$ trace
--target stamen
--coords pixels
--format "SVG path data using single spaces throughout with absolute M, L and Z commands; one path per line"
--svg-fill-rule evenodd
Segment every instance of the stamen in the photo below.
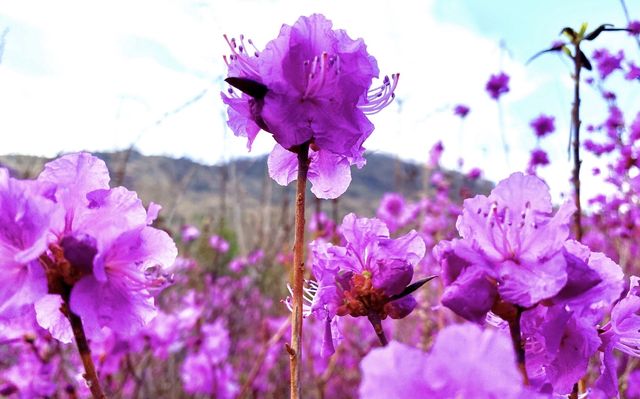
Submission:
M 312 312 L 312 307 L 315 296 L 318 290 L 318 285 L 316 281 L 306 280 L 305 283 L 308 287 L 303 287 L 303 299 L 302 308 L 303 317 L 308 317 Z M 292 300 L 291 296 L 287 296 L 283 301 L 288 310 L 292 312 L 293 311 Z M 293 295 L 293 291 L 290 285 L 287 283 L 287 288 L 290 294 Z
M 367 94 L 363 99 L 363 103 L 357 106 L 366 114 L 374 114 L 379 112 L 391 103 L 395 97 L 394 91 L 396 89 L 399 78 L 399 74 L 392 74 L 390 80 L 387 75 L 383 80 L 382 85 L 378 87 L 369 90 Z
M 235 38 L 229 39 L 225 33 L 223 36 L 230 48 L 232 53 L 228 59 L 224 55 L 223 57 L 228 67 L 233 62 L 235 62 L 241 73 L 247 77 L 257 78 L 259 74 L 255 65 L 255 60 L 246 50 L 246 46 L 244 43 L 244 35 L 240 35 L 240 45 L 238 46 Z M 255 57 L 257 57 L 259 53 L 251 41 L 249 41 L 250 45 L 255 49 Z

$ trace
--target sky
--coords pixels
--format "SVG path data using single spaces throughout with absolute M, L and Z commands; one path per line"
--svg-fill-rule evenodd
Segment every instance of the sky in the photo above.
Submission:
M 132 144 L 142 153 L 186 157 L 209 165 L 238 157 L 269 153 L 274 143 L 269 134 L 260 134 L 249 155 L 244 139 L 234 137 L 225 125 L 225 109 L 220 99 L 226 69 L 221 55 L 230 53 L 222 34 L 250 36 L 259 48 L 278 35 L 281 24 L 293 24 L 299 16 L 321 12 L 352 37 L 363 37 L 382 74 L 401 73 L 396 102 L 372 118 L 377 128 L 364 147 L 421 163 L 427 160 L 430 147 L 440 139 L 444 144 L 443 166 L 456 168 L 458 159 L 464 159 L 463 171 L 480 165 L 488 178 L 496 181 L 526 167 L 529 151 L 538 144 L 528 123 L 542 112 L 556 117 L 557 133 L 539 144 L 555 162 L 553 166 L 541 171 L 557 196 L 567 190 L 571 167 L 567 155 L 572 85 L 569 61 L 552 53 L 526 65 L 527 58 L 557 39 L 561 28 L 588 22 L 592 28 L 604 22 L 622 26 L 627 24 L 619 0 L 497 0 L 351 1 L 271 0 L 227 0 L 171 1 L 167 0 L 57 1 L 4 0 L 0 6 L 0 33 L 8 28 L 0 68 L 0 154 L 14 153 L 49 156 L 78 150 L 103 151 L 129 148 Z M 631 58 L 638 58 L 638 45 L 624 33 L 609 33 L 585 50 L 588 54 L 600 46 L 624 49 Z M 502 70 L 511 75 L 510 90 L 497 105 L 483 90 L 488 77 Z M 601 123 L 607 114 L 595 94 L 585 90 L 583 105 L 585 123 Z M 611 85 L 624 88 L 620 98 L 622 108 L 635 116 L 638 90 L 621 80 Z M 460 102 L 471 107 L 471 113 L 463 122 L 452 114 L 452 107 Z M 640 18 L 640 5 L 629 4 L 630 16 Z M 595 194 L 603 188 L 586 184 L 587 194 Z M 597 163 L 586 160 L 584 176 Z M 510 152 L 505 156 L 501 136 L 505 136 Z

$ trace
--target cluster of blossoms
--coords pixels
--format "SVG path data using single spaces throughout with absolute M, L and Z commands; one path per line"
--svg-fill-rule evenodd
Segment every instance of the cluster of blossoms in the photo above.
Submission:
M 20 316 L 31 317 L 34 313 L 39 325 L 49 330 L 54 337 L 64 342 L 70 342 L 72 334 L 67 318 L 71 312 L 81 318 L 88 336 L 97 336 L 105 326 L 123 335 L 130 335 L 151 320 L 156 314 L 153 295 L 168 282 L 162 271 L 172 264 L 177 254 L 176 247 L 170 237 L 163 231 L 150 227 L 160 208 L 152 203 L 146 211 L 135 193 L 121 187 L 109 188 L 109 175 L 105 163 L 85 152 L 64 156 L 47 164 L 36 180 L 20 180 L 10 177 L 6 170 L 0 169 L 0 249 L 0 266 L 5 272 L 1 292 L 0 316 L 4 321 Z
M 236 135 L 247 137 L 249 149 L 260 129 L 270 132 L 277 143 L 269 158 L 268 164 L 271 177 L 280 184 L 286 185 L 297 178 L 298 163 L 296 154 L 304 148 L 310 161 L 308 178 L 312 185 L 311 191 L 319 198 L 335 198 L 344 193 L 351 181 L 350 165 L 364 166 L 364 142 L 375 128 L 366 115 L 376 113 L 388 105 L 393 99 L 398 76 L 385 77 L 380 87 L 371 88 L 372 81 L 379 73 L 375 58 L 369 55 L 362 39 L 353 40 L 342 30 L 333 30 L 331 22 L 321 15 L 315 14 L 309 17 L 301 17 L 293 26 L 283 25 L 278 37 L 267 44 L 264 50 L 249 50 L 242 35 L 239 42 L 234 39 L 228 41 L 232 53 L 226 60 L 229 70 L 228 82 L 242 93 L 231 89 L 222 95 L 223 101 L 228 105 L 229 125 Z M 248 45 L 254 46 L 249 39 Z
M 587 371 L 589 360 L 599 349 L 609 353 L 607 342 L 624 342 L 627 347 L 635 347 L 634 339 L 640 337 L 637 332 L 625 336 L 613 328 L 598 328 L 599 324 L 622 292 L 624 285 L 622 269 L 603 254 L 594 252 L 577 242 L 569 239 L 569 224 L 574 208 L 570 202 L 564 203 L 553 216 L 548 187 L 538 178 L 517 173 L 498 184 L 489 197 L 479 196 L 465 201 L 463 212 L 456 225 L 462 239 L 441 242 L 434 251 L 442 266 L 442 277 L 445 287 L 442 298 L 443 304 L 467 320 L 482 323 L 498 315 L 522 332 L 523 360 L 532 387 L 542 392 L 561 394 L 571 393 L 574 385 Z M 615 368 L 605 362 L 602 376 L 596 383 L 596 387 L 605 391 L 607 395 L 616 395 L 617 387 L 605 384 L 607 375 L 615 372 Z M 611 325 L 617 325 L 618 314 L 613 309 Z M 611 331 L 611 338 L 603 331 Z

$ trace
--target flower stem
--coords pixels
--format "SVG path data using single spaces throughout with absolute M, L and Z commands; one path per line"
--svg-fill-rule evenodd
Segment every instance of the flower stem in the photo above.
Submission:
M 388 341 L 382 327 L 381 320 L 378 314 L 373 312 L 368 313 L 368 318 L 373 327 L 376 334 L 382 346 L 388 346 Z
M 515 305 L 515 317 L 508 319 L 510 333 L 516 355 L 517 364 L 520 371 L 523 376 L 524 385 L 529 385 L 529 381 L 526 369 L 525 358 L 525 353 L 523 344 L 521 336 L 521 330 L 520 325 L 521 317 L 523 309 Z
M 288 349 L 290 357 L 290 376 L 291 380 L 290 389 L 290 399 L 298 399 L 301 397 L 301 389 L 300 376 L 302 350 L 301 341 L 303 317 L 302 313 L 303 307 L 304 250 L 305 210 L 305 202 L 306 184 L 309 165 L 308 150 L 309 152 L 309 143 L 305 143 L 300 146 L 297 151 L 298 159 L 298 168 L 296 192 L 295 217 L 295 235 L 293 261 L 293 266 L 292 323 L 291 345 Z
M 574 99 L 572 109 L 572 113 L 573 159 L 574 163 L 572 175 L 572 181 L 574 188 L 574 197 L 576 209 L 574 216 L 574 222 L 576 238 L 578 241 L 582 241 L 583 232 L 581 220 L 580 181 L 580 169 L 581 165 L 580 152 L 580 127 L 581 123 L 580 118 L 580 74 L 582 67 L 582 58 L 579 43 L 575 45 L 574 65 Z
M 86 381 L 94 399 L 107 399 L 101 387 L 91 356 L 91 352 L 84 330 L 81 318 L 79 316 L 72 312 L 68 304 L 69 303 L 67 298 L 65 298 L 64 309 L 64 313 L 70 322 L 77 346 L 85 371 L 84 377 Z

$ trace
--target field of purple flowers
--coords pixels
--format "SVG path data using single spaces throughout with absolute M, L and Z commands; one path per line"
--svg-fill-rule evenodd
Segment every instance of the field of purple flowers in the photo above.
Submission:
M 608 83 L 614 79 L 637 85 L 640 68 L 620 50 L 596 46 L 601 35 L 617 35 L 620 42 L 640 40 L 640 20 L 621 26 L 604 25 L 562 29 L 562 38 L 531 58 L 562 56 L 570 67 L 572 101 L 565 110 L 571 117 L 569 149 L 573 167 L 565 201 L 554 204 L 548 184 L 535 174 L 553 161 L 541 147 L 547 136 L 562 134 L 553 116 L 541 114 L 529 123 L 537 142 L 525 171 L 509 170 L 488 195 L 454 191 L 439 164 L 445 148 L 439 143 L 425 150 L 428 190 L 416 201 L 391 192 L 370 201 L 378 203 L 376 216 L 350 213 L 338 220 L 313 206 L 313 198 L 335 200 L 349 189 L 352 167 L 366 168 L 366 139 L 377 132 L 368 116 L 386 110 L 403 78 L 397 73 L 382 76 L 363 39 L 354 39 L 321 14 L 314 14 L 282 26 L 278 36 L 259 49 L 248 37 L 225 37 L 228 91 L 221 93 L 231 130 L 251 145 L 257 134 L 273 136 L 275 143 L 267 162 L 270 177 L 283 187 L 296 182 L 290 233 L 276 248 L 257 248 L 239 254 L 236 232 L 227 226 L 218 229 L 196 219 L 174 232 L 161 221 L 162 204 L 142 203 L 135 191 L 113 185 L 105 162 L 89 153 L 69 153 L 49 162 L 34 179 L 0 168 L 0 297 L 0 397 L 17 398 L 527 398 L 640 398 L 640 132 L 640 112 L 621 109 Z M 580 114 L 582 91 L 596 90 L 609 113 L 604 121 L 593 121 Z M 510 71 L 498 71 L 486 81 L 487 102 L 509 96 Z M 602 193 L 590 199 L 581 194 L 581 183 L 602 185 Z M 464 119 L 472 110 L 462 102 L 451 109 L 452 118 Z M 482 178 L 483 170 L 473 167 L 464 176 L 470 181 Z

